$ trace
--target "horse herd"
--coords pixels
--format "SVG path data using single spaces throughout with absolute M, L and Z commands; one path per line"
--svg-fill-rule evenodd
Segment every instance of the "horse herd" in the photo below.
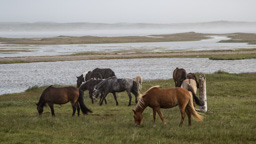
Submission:
M 86 72 L 77 77 L 77 88 L 73 87 L 67 87 L 57 88 L 50 86 L 43 91 L 39 100 L 37 104 L 37 109 L 40 116 L 43 112 L 43 108 L 47 103 L 51 110 L 52 116 L 55 116 L 53 104 L 64 104 L 70 101 L 72 105 L 73 111 L 72 115 L 74 116 L 77 110 L 78 117 L 80 114 L 80 109 L 82 110 L 83 114 L 92 113 L 90 109 L 85 106 L 83 97 L 84 95 L 84 91 L 88 90 L 90 99 L 93 104 L 94 100 L 100 96 L 99 104 L 102 105 L 104 101 L 106 105 L 107 103 L 106 96 L 112 92 L 117 106 L 118 102 L 116 96 L 116 92 L 121 92 L 126 91 L 129 97 L 129 101 L 128 106 L 130 106 L 132 97 L 131 92 L 135 97 L 135 103 L 137 103 L 136 108 L 133 110 L 134 114 L 134 121 L 137 126 L 142 124 L 143 117 L 142 113 L 147 106 L 151 107 L 153 110 L 154 123 L 157 112 L 164 124 L 165 124 L 164 118 L 160 108 L 171 108 L 179 105 L 181 116 L 180 126 L 182 126 L 186 113 L 188 117 L 189 125 L 191 125 L 191 116 L 200 121 L 202 120 L 202 116 L 199 115 L 195 110 L 193 100 L 198 106 L 203 106 L 204 102 L 197 98 L 196 93 L 197 89 L 199 86 L 196 76 L 192 73 L 187 74 L 187 72 L 183 69 L 176 68 L 173 72 L 173 78 L 176 88 L 169 88 L 165 89 L 154 86 L 148 89 L 145 93 L 141 95 L 139 94 L 142 88 L 142 77 L 138 76 L 132 79 L 126 78 L 117 78 L 114 72 L 110 68 L 104 69 L 97 68 L 92 71 Z M 140 96 L 140 100 L 138 102 L 137 97 Z

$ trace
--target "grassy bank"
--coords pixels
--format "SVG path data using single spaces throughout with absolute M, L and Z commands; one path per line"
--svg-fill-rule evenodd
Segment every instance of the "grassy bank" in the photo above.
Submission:
M 16 57 L 8 57 L 0 58 L 0 64 L 24 63 L 41 62 L 45 62 L 66 61 L 87 60 L 91 60 L 112 59 L 125 59 L 146 58 L 208 58 L 214 60 L 231 60 L 248 59 L 252 59 L 256 58 L 256 49 L 243 49 L 239 50 L 225 50 L 203 51 L 197 51 L 175 52 L 154 52 L 139 50 L 134 51 L 130 50 L 126 50 L 113 52 L 92 52 L 78 53 L 70 55 L 52 56 L 44 56 Z
M 46 107 L 42 116 L 38 116 L 35 103 L 38 102 L 41 93 L 45 87 L 42 88 L 34 87 L 23 93 L 13 94 L 0 96 L 0 139 L 1 143 L 90 143 L 182 143 L 255 143 L 256 139 L 256 125 L 255 121 L 256 117 L 256 111 L 255 107 L 256 103 L 256 91 L 255 87 L 256 81 L 256 74 L 230 74 L 223 72 L 217 72 L 219 73 L 207 75 L 207 95 L 209 112 L 205 113 L 203 122 L 192 121 L 192 126 L 188 127 L 187 116 L 185 119 L 183 127 L 179 127 L 180 115 L 178 107 L 170 109 L 162 109 L 167 125 L 163 125 L 157 114 L 157 125 L 153 128 L 153 121 L 152 110 L 148 107 L 144 112 L 144 124 L 140 127 L 134 127 L 132 108 L 135 108 L 134 96 L 132 100 L 132 106 L 128 107 L 128 97 L 126 93 L 118 93 L 119 106 L 115 106 L 113 97 L 110 93 L 107 98 L 109 104 L 101 106 L 97 104 L 91 104 L 88 96 L 88 92 L 85 92 L 85 102 L 88 107 L 93 110 L 93 114 L 71 117 L 72 112 L 70 104 L 60 105 L 55 105 L 55 111 L 56 117 L 51 116 L 49 107 Z M 143 92 L 152 86 L 159 85 L 164 88 L 174 87 L 174 80 L 162 80 L 158 81 L 145 82 L 143 85 Z
M 252 44 L 256 44 L 256 34 L 250 33 L 233 33 L 235 34 L 230 34 L 227 36 L 231 39 L 229 40 L 223 40 L 219 42 L 234 43 L 245 43 Z
M 161 35 L 141 36 L 133 36 L 113 37 L 107 37 L 87 36 L 78 37 L 68 36 L 63 36 L 47 38 L 6 38 L 0 37 L 0 42 L 4 44 L 38 44 L 42 45 L 63 44 L 94 44 L 115 43 L 127 43 L 148 42 L 162 42 L 183 41 L 196 41 L 210 38 L 205 34 L 191 32 L 187 32 L 189 33 L 181 33 L 175 34 Z

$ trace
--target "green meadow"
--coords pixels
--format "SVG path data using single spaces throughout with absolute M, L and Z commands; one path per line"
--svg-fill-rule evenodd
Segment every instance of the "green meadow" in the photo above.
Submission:
M 153 116 L 152 109 L 148 107 L 143 113 L 144 118 L 142 126 L 136 127 L 133 120 L 133 113 L 132 111 L 135 107 L 134 96 L 132 100 L 132 106 L 128 106 L 128 97 L 126 93 L 118 93 L 119 106 L 115 106 L 115 102 L 111 93 L 107 97 L 108 103 L 101 106 L 97 103 L 92 104 L 88 96 L 87 90 L 84 97 L 85 104 L 94 112 L 87 115 L 72 116 L 72 109 L 70 103 L 62 105 L 55 105 L 55 112 L 56 116 L 52 117 L 48 106 L 44 108 L 44 113 L 40 117 L 36 109 L 36 105 L 42 92 L 47 87 L 33 87 L 22 93 L 10 94 L 0 96 L 0 143 L 72 143 L 80 143 L 91 144 L 102 143 L 117 144 L 146 143 L 150 144 L 177 143 L 196 143 L 200 144 L 213 143 L 256 143 L 256 73 L 244 74 L 231 74 L 223 72 L 219 72 L 206 75 L 208 112 L 203 115 L 204 119 L 201 123 L 192 119 L 192 126 L 188 126 L 188 120 L 186 116 L 182 127 L 179 127 L 179 122 L 181 117 L 178 107 L 170 109 L 161 109 L 165 118 L 166 126 L 162 122 L 157 114 L 156 125 L 153 125 Z M 171 80 L 166 80 L 150 81 L 144 82 L 142 92 L 144 92 L 152 86 L 159 85 L 163 88 L 173 88 L 175 83 Z

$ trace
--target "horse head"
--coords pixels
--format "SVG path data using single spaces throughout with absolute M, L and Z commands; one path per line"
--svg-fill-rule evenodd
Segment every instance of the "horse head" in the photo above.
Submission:
M 77 77 L 77 88 L 79 88 L 82 83 L 83 81 L 84 83 L 84 79 L 82 74 L 81 76 Z
M 101 90 L 97 89 L 96 85 L 93 90 L 93 93 L 92 98 L 95 99 L 99 96 L 100 92 L 100 91 Z
M 142 124 L 143 116 L 141 112 L 137 112 L 134 110 L 133 109 L 134 114 L 133 118 L 134 116 L 134 121 L 136 126 L 140 126 Z
M 43 112 L 43 106 L 38 103 L 36 103 L 38 112 L 40 116 Z

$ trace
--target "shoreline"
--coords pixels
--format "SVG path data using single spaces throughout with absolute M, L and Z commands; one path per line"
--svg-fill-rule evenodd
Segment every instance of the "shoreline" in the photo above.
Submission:
M 36 56 L 16 57 L 6 57 L 0 58 L 0 64 L 22 63 L 45 62 L 68 61 L 87 60 L 92 60 L 113 59 L 126 59 L 147 58 L 210 58 L 214 59 L 214 56 L 218 56 L 222 55 L 223 57 L 233 55 L 239 56 L 240 55 L 252 55 L 251 57 L 247 58 L 241 58 L 244 59 L 256 58 L 256 49 L 247 49 L 245 50 L 223 50 L 217 51 L 219 50 L 211 51 L 196 51 L 176 52 L 171 52 L 165 53 L 167 52 L 163 52 L 155 53 L 157 52 L 151 53 L 145 53 L 141 52 L 133 54 L 121 53 L 116 54 L 112 53 L 90 53 L 86 54 L 86 53 L 79 55 L 69 55 L 49 56 Z M 230 59 L 225 59 L 228 60 Z
M 256 57 L 256 49 L 251 49 L 253 50 L 239 50 L 231 51 L 233 50 L 228 50 L 222 51 L 224 50 L 218 51 L 200 51 L 187 52 L 183 52 L 155 53 L 146 53 L 126 54 L 100 54 L 94 53 L 96 54 L 91 54 L 85 55 L 87 54 L 81 55 L 70 55 L 50 56 L 38 56 L 18 57 L 6 57 L 0 58 L 0 64 L 22 63 L 45 62 L 68 61 L 87 60 L 92 60 L 113 59 L 126 59 L 147 58 L 208 58 L 220 55 L 226 56 L 224 55 L 241 55 L 246 54 L 244 55 L 255 54 Z

